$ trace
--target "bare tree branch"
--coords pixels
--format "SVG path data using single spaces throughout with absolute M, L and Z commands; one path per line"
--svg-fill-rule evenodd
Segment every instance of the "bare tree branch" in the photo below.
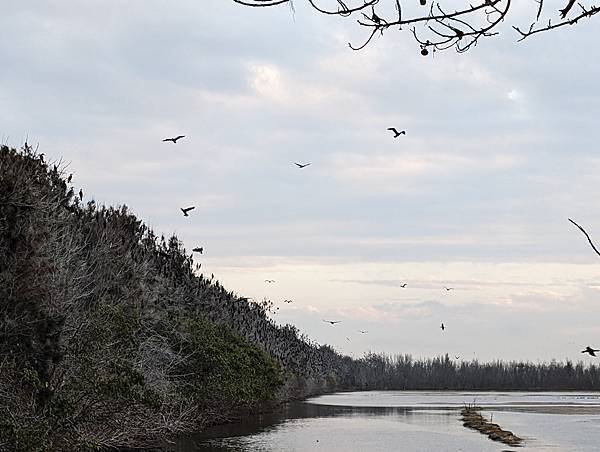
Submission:
M 475 3 L 470 3 L 466 0 L 441 0 L 437 1 L 421 0 L 420 5 L 429 7 L 421 9 L 422 13 L 409 18 L 410 11 L 416 11 L 414 6 L 407 0 L 307 0 L 308 4 L 319 13 L 332 16 L 347 17 L 353 16 L 357 18 L 358 25 L 369 30 L 363 42 L 356 45 L 349 43 L 350 48 L 357 50 L 366 48 L 378 31 L 381 35 L 390 27 L 398 26 L 399 31 L 403 30 L 403 25 L 411 25 L 410 30 L 414 38 L 420 46 L 422 55 L 429 55 L 428 48 L 434 51 L 453 48 L 458 52 L 465 52 L 477 44 L 480 38 L 493 36 L 499 33 L 499 26 L 506 18 L 512 5 L 512 0 L 479 0 Z M 537 11 L 534 19 L 527 29 L 513 26 L 520 36 L 518 42 L 534 34 L 577 23 L 580 19 L 593 16 L 600 11 L 600 7 L 579 5 L 582 11 L 579 15 L 571 19 L 553 24 L 551 16 L 543 19 L 547 25 L 538 27 L 542 18 L 544 0 L 534 0 L 537 4 Z M 261 7 L 276 6 L 293 0 L 233 0 L 234 2 L 246 6 Z M 566 19 L 577 0 L 567 0 L 567 5 L 559 10 L 561 19 Z M 452 11 L 447 9 L 452 7 L 459 8 Z M 328 6 L 322 5 L 329 2 Z
M 565 8 L 559 10 L 561 14 L 561 18 L 565 19 L 567 15 L 571 9 L 574 5 L 575 4 L 575 0 L 569 0 Z
M 539 28 L 535 28 L 536 22 L 532 23 L 527 31 L 522 31 L 519 27 L 513 26 L 513 27 L 522 37 L 517 41 L 522 41 L 528 37 L 537 33 L 544 32 L 552 30 L 568 25 L 574 25 L 580 20 L 584 18 L 588 18 L 596 14 L 600 13 L 600 7 L 593 6 L 588 9 L 580 5 L 582 9 L 582 13 L 572 19 L 552 24 L 550 20 L 549 20 L 547 25 Z
M 572 219 L 568 219 L 568 221 L 575 225 L 586 237 L 590 245 L 597 255 L 598 254 L 600 257 L 600 252 L 595 246 L 587 232 L 579 225 L 574 221 Z

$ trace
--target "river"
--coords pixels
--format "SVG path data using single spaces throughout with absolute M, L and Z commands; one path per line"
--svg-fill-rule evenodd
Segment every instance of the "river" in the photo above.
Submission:
M 476 452 L 517 450 L 554 451 L 600 451 L 600 393 L 566 392 L 462 392 L 440 391 L 371 391 L 335 393 L 285 405 L 278 413 L 250 417 L 241 423 L 215 427 L 201 434 L 179 439 L 175 447 L 176 452 L 207 451 L 217 452 L 328 451 L 453 451 Z M 482 414 L 525 440 L 524 446 L 519 448 L 510 447 L 490 440 L 480 433 L 463 427 L 459 411 L 463 405 L 474 403 L 483 408 Z

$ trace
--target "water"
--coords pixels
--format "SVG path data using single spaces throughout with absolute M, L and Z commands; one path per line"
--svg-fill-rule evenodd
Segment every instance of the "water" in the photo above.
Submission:
M 227 452 L 316 451 L 454 451 L 477 452 L 515 450 L 552 451 L 600 451 L 600 394 L 575 392 L 542 392 L 538 393 L 512 392 L 391 391 L 369 391 L 330 394 L 301 402 L 290 403 L 277 413 L 250 417 L 242 423 L 215 427 L 202 434 L 180 439 L 175 448 L 178 452 L 199 451 Z M 482 407 L 484 416 L 493 418 L 493 422 L 525 439 L 524 447 L 514 448 L 492 441 L 478 432 L 463 427 L 459 412 L 462 405 L 474 403 Z

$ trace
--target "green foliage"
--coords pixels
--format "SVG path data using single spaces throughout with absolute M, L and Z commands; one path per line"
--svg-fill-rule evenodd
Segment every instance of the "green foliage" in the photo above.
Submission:
M 84 204 L 59 167 L 48 163 L 27 145 L 21 152 L 0 146 L 0 358 L 0 446 L 15 450 L 57 450 L 90 449 L 145 444 L 152 440 L 147 431 L 157 436 L 200 428 L 217 409 L 225 418 L 233 409 L 246 408 L 273 399 L 282 381 L 279 366 L 259 345 L 252 344 L 231 322 L 231 313 L 214 308 L 225 297 L 229 309 L 234 298 L 218 284 L 195 275 L 192 261 L 177 238 L 158 238 L 125 207 L 97 207 L 93 201 Z M 255 320 L 271 325 L 262 312 L 254 310 Z
M 187 323 L 187 338 L 181 344 L 190 357 L 178 368 L 177 373 L 193 372 L 193 378 L 184 386 L 185 396 L 193 398 L 197 403 L 206 404 L 225 403 L 229 405 L 246 405 L 274 399 L 275 392 L 282 383 L 281 373 L 277 363 L 258 347 L 247 342 L 229 328 L 216 326 L 205 320 L 194 320 Z

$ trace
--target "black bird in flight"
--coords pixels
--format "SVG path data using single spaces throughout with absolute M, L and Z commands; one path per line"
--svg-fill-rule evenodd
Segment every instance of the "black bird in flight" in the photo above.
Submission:
M 392 131 L 394 134 L 394 138 L 396 138 L 400 136 L 401 135 L 406 135 L 406 131 L 405 130 L 399 131 L 396 128 L 392 127 L 391 127 L 386 130 Z
M 197 247 L 192 250 L 194 252 L 198 252 L 199 254 L 203 254 L 203 247 Z
M 175 145 L 176 143 L 179 139 L 186 137 L 183 135 L 179 135 L 179 136 L 171 138 L 167 138 L 162 140 L 164 142 L 172 141 Z
M 293 302 L 293 300 L 289 299 L 283 300 L 284 303 L 288 303 L 289 304 Z
M 271 283 L 275 283 L 276 281 L 272 279 L 265 279 L 265 282 L 270 284 Z
M 184 216 L 187 217 L 189 216 L 188 213 L 190 211 L 196 208 L 194 207 L 196 206 L 190 206 L 192 207 L 182 208 L 181 207 L 181 212 L 182 210 Z
M 359 330 L 358 329 L 359 333 L 363 334 L 367 334 L 369 332 L 365 330 Z
M 299 167 L 301 169 L 306 167 L 310 165 L 311 163 L 302 164 L 298 163 L 295 163 L 295 165 Z
M 441 323 L 440 329 L 443 331 L 445 330 L 445 326 L 444 323 Z
M 402 288 L 405 288 L 407 285 L 407 283 L 402 283 L 404 284 L 400 284 L 401 289 Z
M 587 353 L 591 356 L 596 357 L 595 351 L 596 352 L 600 351 L 599 349 L 594 349 L 589 346 L 587 346 L 585 350 L 581 351 L 581 353 Z
M 460 356 L 456 356 L 455 354 L 455 359 L 458 359 L 456 360 L 460 359 Z
M 338 323 L 341 323 L 341 321 L 335 321 L 325 320 L 323 319 L 324 322 L 329 323 L 332 325 L 334 325 Z
M 453 290 L 455 288 L 449 287 L 445 287 L 443 288 L 447 291 Z

